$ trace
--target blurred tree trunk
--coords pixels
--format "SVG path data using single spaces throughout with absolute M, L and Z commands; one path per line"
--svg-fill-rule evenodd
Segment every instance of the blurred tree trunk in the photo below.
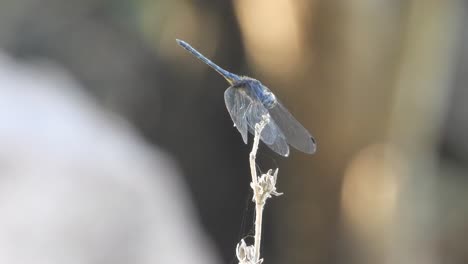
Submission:
M 434 252 L 429 242 L 430 230 L 435 220 L 433 200 L 435 175 L 434 152 L 448 91 L 452 54 L 459 17 L 457 1 L 367 1 L 326 1 L 310 2 L 308 8 L 301 8 L 304 14 L 313 14 L 308 27 L 304 27 L 305 39 L 313 49 L 308 58 L 313 61 L 301 79 L 296 80 L 295 85 L 310 84 L 303 90 L 292 95 L 295 102 L 309 102 L 306 127 L 311 127 L 318 141 L 318 153 L 313 157 L 295 155 L 287 176 L 287 181 L 283 187 L 290 203 L 281 210 L 279 231 L 281 254 L 278 263 L 381 263 L 388 260 L 392 263 L 436 263 Z M 395 207 L 390 207 L 390 216 L 396 219 L 376 226 L 381 230 L 370 230 L 379 240 L 361 241 L 362 233 L 351 234 L 340 224 L 340 193 L 347 166 L 360 151 L 378 143 L 393 143 L 406 161 L 405 173 L 393 179 L 399 184 Z M 363 222 L 372 221 L 372 213 L 380 208 L 365 208 L 370 215 L 361 215 Z M 393 168 L 385 168 L 386 156 L 382 154 L 379 173 L 383 174 Z M 375 189 L 369 197 L 377 197 L 380 189 Z M 370 175 L 378 181 L 382 175 Z M 396 236 L 386 237 L 393 230 Z M 301 175 L 305 171 L 312 172 L 311 175 Z
M 396 213 L 395 234 L 395 240 L 387 263 L 440 263 L 438 250 L 435 243 L 438 236 L 437 201 L 437 192 L 436 185 L 439 172 L 437 151 L 443 119 L 446 113 L 448 98 L 450 94 L 456 47 L 458 41 L 462 16 L 462 7 L 460 1 L 433 1 L 412 1 L 409 8 L 408 22 L 405 29 L 406 36 L 395 88 L 396 92 L 390 124 L 389 140 L 401 149 L 407 162 L 407 168 L 401 176 L 401 192 Z

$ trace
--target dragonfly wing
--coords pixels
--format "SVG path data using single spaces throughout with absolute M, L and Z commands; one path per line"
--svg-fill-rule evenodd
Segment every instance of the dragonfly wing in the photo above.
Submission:
M 249 132 L 254 135 L 255 125 L 259 123 L 264 120 L 264 116 L 270 116 L 267 109 L 263 105 L 260 101 L 252 101 L 247 112 L 247 123 L 249 128 Z M 266 124 L 261 133 L 260 137 L 265 144 L 269 145 L 274 143 L 277 136 L 280 132 L 272 119 L 270 118 L 270 121 Z
M 288 143 L 297 149 L 306 153 L 313 154 L 316 150 L 316 145 L 315 140 L 310 134 L 289 112 L 282 104 L 279 100 L 276 105 L 269 110 L 270 115 L 284 136 L 284 137 Z
M 289 156 L 289 147 L 287 143 L 288 141 L 281 128 L 276 122 L 276 120 L 263 105 L 260 101 L 253 99 L 246 91 L 244 87 L 229 87 L 225 92 L 224 96 L 227 109 L 234 123 L 241 135 L 247 145 L 248 133 L 255 134 L 255 125 L 263 120 L 264 115 L 270 116 L 270 121 L 267 123 L 262 131 L 260 138 L 270 149 L 283 156 Z
M 289 146 L 288 146 L 286 141 L 283 136 L 277 136 L 273 142 L 266 143 L 262 138 L 262 140 L 267 146 L 275 152 L 283 156 L 287 157 L 289 154 Z M 249 127 L 248 128 L 249 131 L 253 136 L 255 132 L 253 128 Z
M 249 106 L 249 110 L 247 113 L 247 118 L 248 128 L 250 133 L 254 134 L 254 129 L 255 125 L 263 120 L 263 115 L 270 117 L 269 122 L 265 126 L 262 131 L 261 136 L 262 141 L 271 149 L 275 152 L 283 156 L 287 157 L 289 154 L 289 147 L 285 138 L 281 130 L 270 116 L 267 109 L 263 105 L 260 101 L 255 101 Z
M 248 129 L 247 118 L 247 112 L 250 106 L 252 101 L 250 97 L 240 88 L 234 87 L 230 87 L 224 92 L 225 103 L 228 111 L 234 123 L 241 135 L 245 144 L 247 144 Z
M 275 140 L 272 144 L 267 144 L 267 146 L 275 152 L 285 157 L 289 156 L 289 147 L 286 141 L 282 135 L 278 135 Z

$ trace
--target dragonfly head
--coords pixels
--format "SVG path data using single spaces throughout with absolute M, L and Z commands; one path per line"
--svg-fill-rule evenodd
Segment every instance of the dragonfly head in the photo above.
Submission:
M 262 103 L 267 109 L 271 109 L 272 108 L 277 104 L 277 100 L 276 97 L 269 89 L 265 87 L 263 87 L 267 89 L 263 90 L 263 92 L 262 97 L 261 95 L 260 99 Z

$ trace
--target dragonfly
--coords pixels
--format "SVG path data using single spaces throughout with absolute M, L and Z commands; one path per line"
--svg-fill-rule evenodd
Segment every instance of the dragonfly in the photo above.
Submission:
M 316 150 L 316 142 L 314 138 L 292 115 L 269 89 L 259 81 L 251 77 L 237 75 L 226 70 L 214 63 L 199 52 L 186 42 L 182 40 L 176 39 L 178 44 L 197 58 L 212 68 L 228 81 L 229 85 L 224 94 L 225 103 L 228 111 L 245 144 L 247 144 L 248 136 L 248 132 L 255 136 L 255 125 L 261 122 L 266 117 L 269 119 L 260 134 L 260 139 L 272 150 L 282 156 L 287 157 L 290 152 L 289 145 L 304 153 L 313 154 Z

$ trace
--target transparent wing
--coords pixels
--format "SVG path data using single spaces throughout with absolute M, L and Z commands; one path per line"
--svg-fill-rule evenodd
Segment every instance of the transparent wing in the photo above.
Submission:
M 250 97 L 240 88 L 229 87 L 224 93 L 225 103 L 228 111 L 234 123 L 241 135 L 245 144 L 247 144 L 247 133 L 248 129 L 247 120 L 247 112 L 252 101 Z
M 268 111 L 258 100 L 253 100 L 243 87 L 229 87 L 225 92 L 225 102 L 229 113 L 235 125 L 241 134 L 245 143 L 247 143 L 247 131 L 254 135 L 255 124 L 256 124 L 262 121 L 264 115 L 269 115 Z M 278 130 L 277 126 L 270 122 L 266 125 L 261 134 L 261 140 L 266 144 L 273 144 L 279 131 Z
M 249 128 L 249 132 L 254 135 L 255 124 L 259 123 L 263 120 L 264 116 L 269 116 L 268 110 L 264 107 L 262 103 L 258 101 L 252 101 L 247 112 L 247 123 Z M 260 137 L 263 142 L 268 145 L 273 144 L 278 134 L 281 133 L 270 117 L 270 122 L 266 124 L 261 133 Z
M 289 147 L 281 131 L 276 124 L 274 120 L 270 117 L 269 121 L 262 131 L 261 136 L 261 140 L 271 149 L 275 152 L 283 156 L 289 156 Z M 247 112 L 247 117 L 248 129 L 251 134 L 254 134 L 254 130 L 255 124 L 261 122 L 263 119 L 263 115 L 267 115 L 270 116 L 268 112 L 265 107 L 261 103 L 257 101 L 253 101 L 249 108 Z
M 249 96 L 244 87 L 229 87 L 225 92 L 224 96 L 227 109 L 235 125 L 240 133 L 245 143 L 247 144 L 248 132 L 254 135 L 255 124 L 259 123 L 263 119 L 263 115 L 270 115 L 270 122 L 263 128 L 260 139 L 271 149 L 282 156 L 289 156 L 289 148 L 286 137 L 283 133 L 281 127 L 276 123 L 276 119 L 272 117 L 268 110 L 263 105 L 260 101 L 256 100 Z
M 306 153 L 313 154 L 316 150 L 316 145 L 315 140 L 310 134 L 289 112 L 282 104 L 278 101 L 276 105 L 272 108 L 268 110 L 272 118 L 284 137 L 288 143 L 297 149 Z
M 281 155 L 286 157 L 289 156 L 289 147 L 287 143 L 282 134 L 278 134 L 276 138 L 275 137 L 275 141 L 270 144 L 267 144 L 268 147 L 277 153 Z M 272 119 L 271 122 L 274 122 Z

